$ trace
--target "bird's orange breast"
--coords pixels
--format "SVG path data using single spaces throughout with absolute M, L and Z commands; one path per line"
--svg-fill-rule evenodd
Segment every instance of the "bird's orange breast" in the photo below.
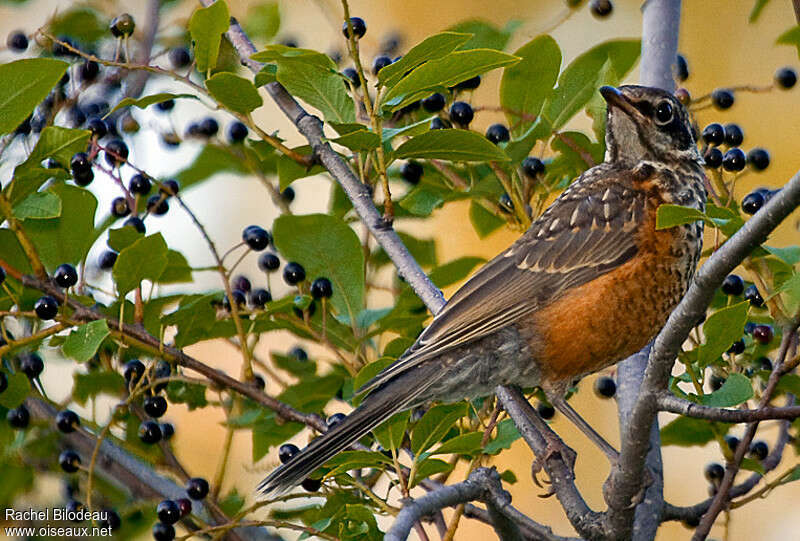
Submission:
M 684 292 L 680 270 L 686 256 L 687 248 L 681 244 L 680 232 L 677 228 L 659 231 L 655 230 L 655 205 L 652 205 L 637 236 L 638 253 L 627 262 L 591 281 L 568 291 L 550 304 L 534 313 L 531 321 L 536 337 L 536 343 L 531 345 L 537 352 L 536 359 L 542 373 L 542 384 L 552 386 L 568 385 L 576 378 L 600 370 L 617 362 L 641 349 L 655 336 Z

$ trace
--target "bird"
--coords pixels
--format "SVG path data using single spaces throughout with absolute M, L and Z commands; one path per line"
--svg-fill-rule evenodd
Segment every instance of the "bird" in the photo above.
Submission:
M 689 112 L 669 91 L 643 86 L 600 87 L 599 92 L 607 104 L 604 161 L 586 170 L 565 189 L 517 241 L 474 273 L 451 297 L 414 342 L 397 360 L 357 391 L 365 398 L 352 413 L 270 474 L 257 487 L 263 495 L 280 494 L 292 488 L 320 466 L 398 412 L 438 402 L 451 402 L 491 395 L 498 384 L 541 389 L 551 403 L 588 436 L 614 462 L 619 454 L 565 400 L 566 391 L 578 379 L 613 365 L 643 348 L 653 339 L 688 288 L 702 250 L 703 223 L 699 221 L 666 229 L 656 229 L 657 208 L 664 203 L 704 210 L 707 195 L 703 161 Z

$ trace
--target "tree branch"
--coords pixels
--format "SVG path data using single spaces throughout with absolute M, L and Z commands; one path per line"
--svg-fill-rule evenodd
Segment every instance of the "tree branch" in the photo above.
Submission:
M 666 391 L 658 395 L 657 402 L 659 410 L 695 418 L 704 419 L 717 422 L 734 423 L 745 423 L 768 420 L 793 420 L 800 417 L 800 406 L 781 407 L 769 406 L 753 409 L 736 409 L 709 407 L 682 399 Z
M 762 243 L 767 237 L 800 203 L 800 173 L 797 173 L 778 193 L 735 234 L 716 251 L 697 272 L 687 293 L 668 319 L 667 323 L 656 338 L 645 373 L 639 396 L 632 410 L 628 427 L 622 434 L 621 456 L 609 479 L 609 527 L 618 534 L 624 533 L 629 527 L 632 511 L 630 507 L 631 501 L 641 488 L 644 460 L 650 446 L 650 428 L 658 411 L 658 397 L 667 387 L 674 360 L 692 328 L 704 313 L 718 285 L 751 251 Z

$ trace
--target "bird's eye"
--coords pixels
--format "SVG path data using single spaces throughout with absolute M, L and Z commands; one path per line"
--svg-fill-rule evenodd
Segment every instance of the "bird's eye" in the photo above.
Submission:
M 660 124 L 666 124 L 670 122 L 673 118 L 673 108 L 671 104 L 667 101 L 662 101 L 656 106 L 655 113 L 655 117 L 656 121 Z

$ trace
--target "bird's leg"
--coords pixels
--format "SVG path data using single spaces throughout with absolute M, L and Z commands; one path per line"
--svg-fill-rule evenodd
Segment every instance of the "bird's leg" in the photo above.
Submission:
M 597 432 L 571 407 L 563 396 L 559 394 L 558 396 L 547 396 L 551 404 L 582 431 L 608 458 L 612 465 L 616 464 L 620 454 Z

